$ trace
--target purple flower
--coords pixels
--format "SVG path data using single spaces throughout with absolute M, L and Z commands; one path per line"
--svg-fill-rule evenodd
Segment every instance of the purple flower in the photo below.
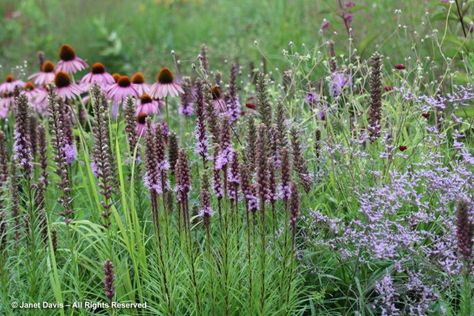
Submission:
M 352 84 L 352 77 L 348 74 L 346 74 L 342 72 L 336 72 L 332 74 L 331 80 L 330 93 L 332 97 L 336 97 L 340 95 L 345 87 L 350 87 Z
M 57 64 L 56 70 L 65 72 L 69 74 L 73 74 L 84 69 L 88 66 L 86 62 L 80 58 L 76 56 L 76 54 L 74 50 L 71 46 L 67 45 L 63 45 L 60 47 L 59 54 L 60 60 Z

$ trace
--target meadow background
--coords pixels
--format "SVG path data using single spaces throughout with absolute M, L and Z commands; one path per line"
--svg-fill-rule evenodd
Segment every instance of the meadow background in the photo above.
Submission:
M 6 77 L 1 98 L 0 147 L 0 315 L 88 315 L 92 313 L 118 315 L 473 315 L 473 219 L 474 165 L 472 128 L 474 122 L 472 0 L 462 1 L 463 25 L 454 1 L 245 0 L 187 1 L 109 1 L 0 0 L 0 79 L 12 74 L 23 81 L 39 69 L 37 53 L 43 51 L 47 60 L 57 61 L 60 46 L 67 43 L 89 64 L 104 62 L 107 72 L 129 75 L 142 71 L 148 84 L 156 86 L 183 85 L 184 94 L 163 96 L 150 87 L 153 99 L 130 93 L 130 99 L 119 98 L 116 90 L 131 88 L 129 78 L 123 75 L 99 88 L 82 82 L 82 92 L 62 95 L 90 71 L 90 67 L 74 73 L 56 72 L 54 86 L 38 85 L 34 96 L 25 97 L 30 90 L 15 91 Z M 18 310 L 12 303 L 41 301 L 68 303 L 76 301 L 148 303 L 150 308 L 121 310 L 107 308 L 87 309 Z M 144 113 L 145 101 L 157 105 L 155 110 Z M 120 107 L 118 118 L 109 114 L 112 104 Z M 49 94 L 48 111 L 39 99 Z M 350 31 L 342 16 L 352 19 Z M 169 190 L 156 189 L 169 181 Z

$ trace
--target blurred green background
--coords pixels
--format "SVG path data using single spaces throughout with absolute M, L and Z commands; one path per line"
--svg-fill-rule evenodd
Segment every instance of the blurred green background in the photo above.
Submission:
M 0 0 L 0 12 L 3 20 L 0 27 L 0 62 L 3 75 L 19 64 L 23 66 L 25 59 L 31 67 L 36 67 L 36 51 L 43 50 L 48 59 L 57 60 L 57 48 L 63 43 L 69 43 L 76 48 L 78 55 L 90 62 L 103 61 L 108 67 L 109 71 L 130 73 L 139 69 L 151 75 L 159 66 L 172 64 L 170 51 L 175 50 L 183 63 L 191 64 L 196 58 L 202 43 L 208 44 L 211 63 L 217 63 L 238 58 L 240 62 L 259 61 L 264 55 L 271 67 L 279 66 L 283 59 L 282 51 L 292 40 L 298 48 L 303 42 L 308 47 L 325 50 L 321 45 L 329 39 L 335 40 L 338 54 L 346 53 L 349 48 L 348 38 L 341 15 L 342 11 L 338 0 L 213 0 L 158 0 L 136 1 L 100 0 Z M 407 56 L 426 55 L 436 58 L 439 53 L 432 41 L 425 41 L 426 36 L 443 36 L 446 24 L 448 31 L 442 44 L 446 54 L 456 55 L 460 47 L 468 50 L 472 40 L 464 39 L 452 7 L 449 22 L 446 18 L 450 6 L 439 0 L 380 0 L 376 1 L 354 0 L 355 6 L 349 10 L 353 15 L 353 34 L 352 48 L 357 48 L 360 55 L 365 58 L 377 49 L 395 61 L 402 62 Z M 321 33 L 319 28 L 324 18 L 332 23 L 326 33 Z M 253 43 L 258 40 L 258 47 Z

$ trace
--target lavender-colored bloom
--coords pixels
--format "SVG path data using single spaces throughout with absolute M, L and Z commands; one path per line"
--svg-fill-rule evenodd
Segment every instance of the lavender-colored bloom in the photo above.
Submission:
M 229 195 L 229 199 L 233 201 L 237 201 L 238 199 L 239 186 L 240 182 L 240 168 L 238 159 L 237 155 L 235 155 L 232 161 L 231 166 L 227 174 L 227 181 L 229 186 L 228 189 Z
M 330 94 L 332 97 L 336 97 L 340 95 L 345 87 L 350 87 L 352 84 L 352 79 L 351 75 L 341 72 L 334 72 L 331 77 L 330 90 Z
M 320 95 L 312 91 L 311 91 L 307 93 L 305 100 L 308 105 L 312 108 L 313 108 L 319 103 L 320 99 Z
M 187 201 L 191 186 L 191 180 L 189 167 L 186 153 L 182 150 L 179 150 L 178 158 L 176 164 L 176 172 L 175 170 L 176 178 L 176 188 L 175 190 L 177 193 L 176 197 L 178 202 L 183 202 Z
M 287 148 L 283 148 L 281 152 L 282 161 L 281 162 L 281 181 L 279 189 L 279 195 L 282 200 L 287 201 L 290 199 L 291 195 L 291 167 L 290 163 L 289 154 Z
M 16 97 L 16 106 L 17 110 L 15 114 L 14 146 L 13 151 L 14 153 L 13 158 L 19 165 L 24 172 L 26 177 L 30 177 L 32 169 L 32 162 L 33 158 L 31 148 L 31 144 L 29 126 L 29 110 L 28 101 L 26 96 L 22 94 Z
M 241 110 L 240 109 L 240 103 L 239 98 L 237 94 L 237 78 L 239 69 L 237 64 L 233 64 L 231 68 L 230 80 L 229 85 L 228 95 L 226 103 L 227 103 L 227 115 L 229 118 L 231 124 L 235 122 L 239 118 Z
M 235 152 L 232 146 L 230 138 L 230 132 L 229 119 L 225 117 L 222 122 L 220 140 L 220 144 L 218 153 L 214 161 L 214 167 L 216 170 L 220 170 L 227 166 L 234 160 Z
M 329 29 L 330 25 L 330 22 L 326 19 L 324 18 L 320 26 L 320 32 L 323 32 Z
M 197 116 L 196 121 L 196 125 L 194 133 L 196 139 L 195 148 L 195 152 L 202 157 L 204 161 L 209 158 L 208 153 L 208 140 L 206 132 L 205 120 L 204 105 L 204 99 L 202 87 L 202 83 L 198 81 L 197 86 L 196 111 Z
M 71 46 L 67 45 L 63 45 L 60 47 L 59 54 L 60 60 L 57 64 L 56 69 L 58 72 L 61 71 L 71 74 L 73 74 L 84 69 L 88 66 L 86 62 L 80 58 L 76 56 L 76 54 L 74 50 Z

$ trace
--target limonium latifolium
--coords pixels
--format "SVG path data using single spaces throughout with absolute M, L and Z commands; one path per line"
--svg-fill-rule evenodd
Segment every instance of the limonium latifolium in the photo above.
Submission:
M 153 97 L 158 99 L 162 99 L 169 96 L 171 97 L 175 97 L 184 92 L 180 84 L 176 82 L 175 78 L 172 72 L 168 68 L 164 67 L 160 71 L 157 76 L 156 81 L 150 88 L 150 93 Z
M 71 74 L 73 74 L 84 69 L 88 66 L 86 62 L 77 56 L 74 50 L 70 45 L 65 44 L 60 47 L 59 52 L 59 56 L 60 60 L 57 64 L 56 69 L 58 72 L 62 71 Z
M 94 136 L 94 145 L 92 157 L 94 169 L 94 173 L 99 181 L 100 192 L 103 197 L 101 204 L 103 209 L 101 214 L 103 218 L 105 227 L 110 227 L 110 215 L 112 203 L 113 177 L 112 162 L 112 154 L 110 144 L 109 125 L 108 104 L 104 94 L 103 94 L 99 85 L 95 84 L 92 88 L 92 94 L 94 110 L 93 132 Z
M 115 81 L 111 74 L 107 73 L 105 66 L 101 63 L 97 62 L 92 65 L 91 69 L 92 70 L 81 79 L 80 84 L 87 90 L 91 88 L 93 84 L 98 85 L 101 89 L 105 91 L 108 87 L 115 83 Z
M 15 119 L 14 144 L 13 153 L 13 159 L 20 167 L 24 176 L 28 178 L 31 176 L 32 168 L 32 162 L 33 158 L 32 154 L 31 145 L 29 125 L 29 108 L 28 101 L 26 96 L 20 93 L 15 99 L 16 108 Z
M 104 278 L 103 282 L 105 295 L 108 299 L 110 303 L 113 299 L 115 295 L 115 291 L 114 280 L 115 280 L 114 267 L 112 263 L 108 258 L 103 264 Z
M 371 58 L 370 88 L 370 106 L 368 116 L 368 126 L 369 138 L 372 143 L 379 138 L 381 130 L 382 99 L 382 80 L 381 76 L 382 58 L 381 54 L 375 53 Z

